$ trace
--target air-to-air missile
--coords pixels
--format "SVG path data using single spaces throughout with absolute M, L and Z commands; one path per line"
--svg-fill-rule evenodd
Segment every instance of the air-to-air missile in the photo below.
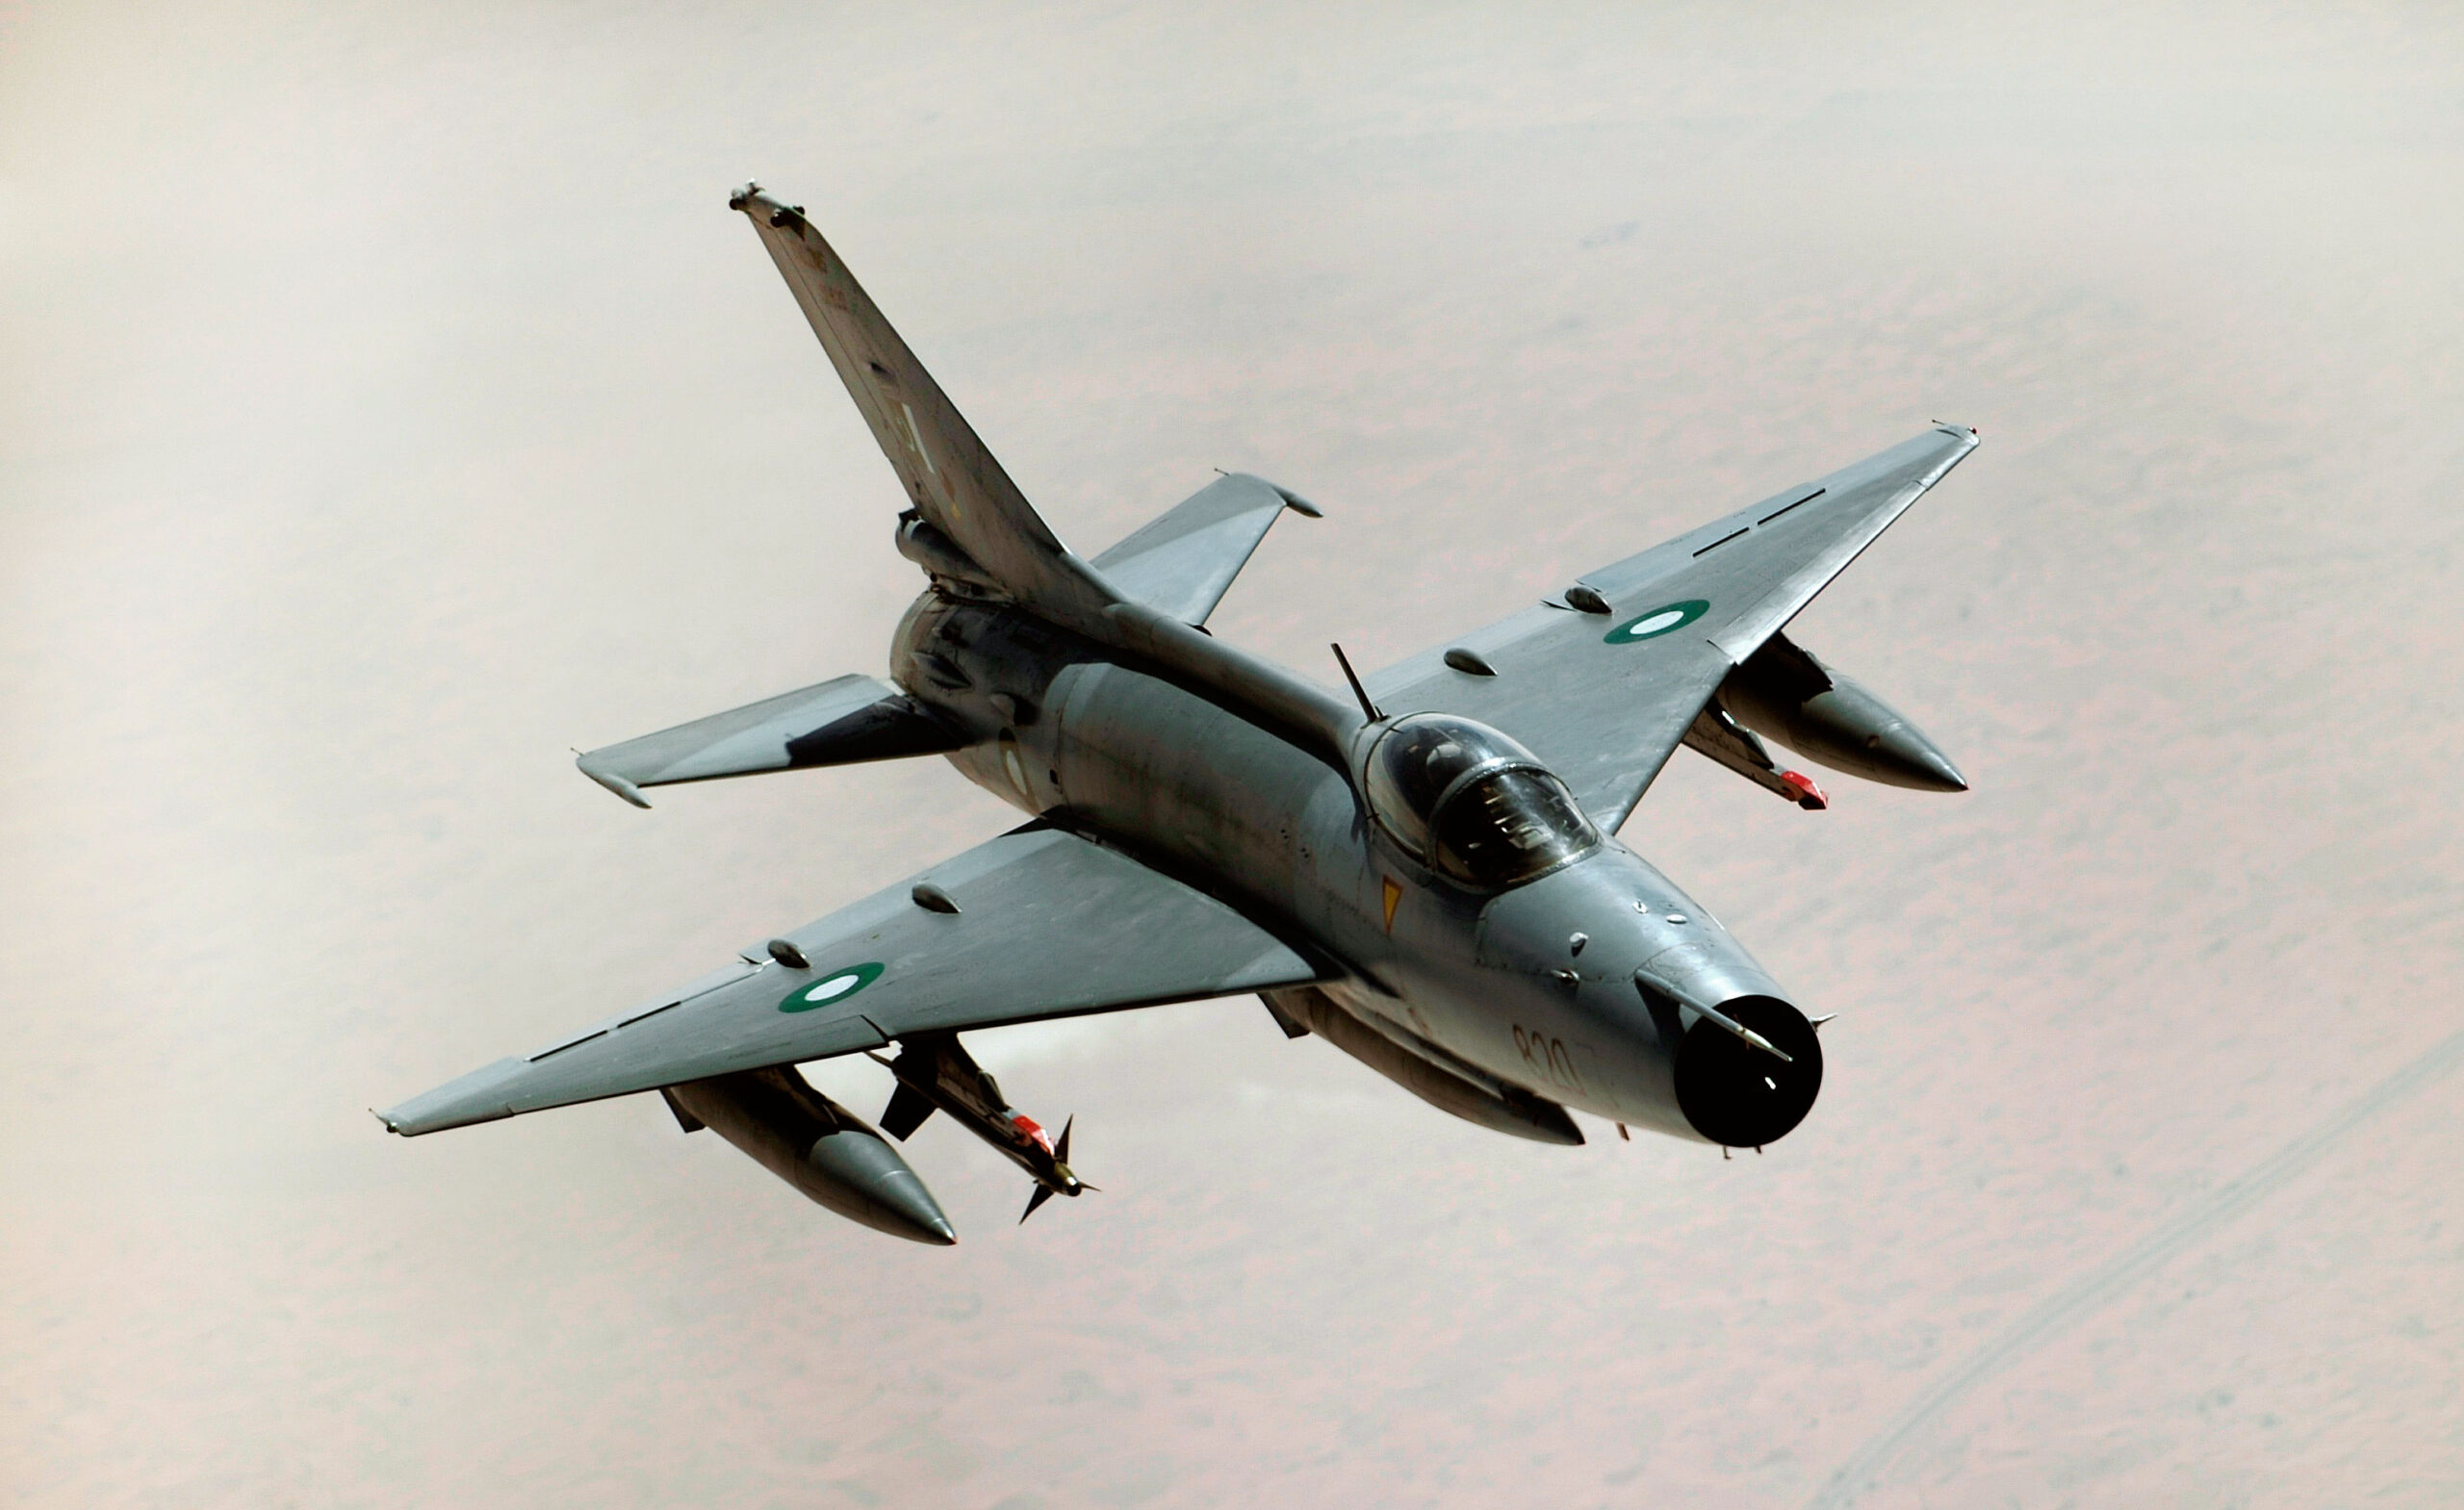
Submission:
M 904 1141 L 937 1109 L 1025 1170 L 1037 1186 L 1020 1218 L 1021 1223 L 1055 1193 L 1075 1197 L 1093 1188 L 1074 1175 L 1067 1162 L 1073 1117 L 1066 1121 L 1057 1142 L 1040 1125 L 1007 1103 L 994 1078 L 974 1062 L 955 1034 L 929 1034 L 905 1037 L 895 1059 L 867 1054 L 896 1076 L 897 1085 L 881 1119 L 882 1130 Z
M 811 1088 L 793 1067 L 774 1067 L 674 1085 L 661 1092 L 686 1133 L 707 1127 L 820 1205 L 873 1229 L 923 1243 L 955 1244 L 955 1231 L 933 1196 L 898 1152 L 853 1113 Z

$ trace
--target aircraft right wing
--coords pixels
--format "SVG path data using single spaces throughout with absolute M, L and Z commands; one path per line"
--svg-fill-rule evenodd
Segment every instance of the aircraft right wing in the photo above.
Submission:
M 725 1074 L 843 1055 L 916 1033 L 947 1032 L 1246 992 L 1322 980 L 1326 972 L 1227 907 L 1120 854 L 1057 830 L 1032 825 L 1000 836 L 764 946 L 756 945 L 720 971 L 526 1056 L 501 1060 L 378 1114 L 389 1130 L 406 1137 Z
M 1775 634 L 1915 500 L 1977 446 L 1974 431 L 1943 424 L 1855 465 L 1797 487 L 1587 576 L 1556 601 L 1534 607 L 1380 671 L 1366 685 L 1385 712 L 1450 711 L 1485 721 L 1525 743 L 1559 775 L 1594 819 L 1611 830 L 1622 824 L 1727 676 Z

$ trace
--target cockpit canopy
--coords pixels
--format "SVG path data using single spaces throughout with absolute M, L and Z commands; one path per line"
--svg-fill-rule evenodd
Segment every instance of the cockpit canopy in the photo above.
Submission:
M 1599 844 L 1602 837 L 1563 784 L 1531 753 L 1502 732 L 1476 722 L 1434 713 L 1399 719 L 1373 747 L 1364 772 L 1368 800 L 1378 822 L 1407 852 L 1465 883 L 1485 888 L 1507 888 Z

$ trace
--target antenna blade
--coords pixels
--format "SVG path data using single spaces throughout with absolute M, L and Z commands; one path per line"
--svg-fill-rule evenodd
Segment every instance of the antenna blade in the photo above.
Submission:
M 1329 645 L 1367 719 L 1373 723 L 1382 720 L 1384 715 L 1372 701 L 1339 643 Z

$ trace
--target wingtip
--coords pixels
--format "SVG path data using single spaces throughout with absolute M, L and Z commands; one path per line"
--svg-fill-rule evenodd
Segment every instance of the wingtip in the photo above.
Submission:
M 577 755 L 576 766 L 588 778 L 629 804 L 640 809 L 649 810 L 652 806 L 634 783 L 612 771 L 594 767 L 590 754 L 581 754 Z
M 1274 493 L 1287 508 L 1312 519 L 1323 519 L 1323 511 L 1309 499 L 1269 479 L 1247 473 L 1231 473 L 1217 467 L 1217 472 L 1221 475 L 1260 484 Z

